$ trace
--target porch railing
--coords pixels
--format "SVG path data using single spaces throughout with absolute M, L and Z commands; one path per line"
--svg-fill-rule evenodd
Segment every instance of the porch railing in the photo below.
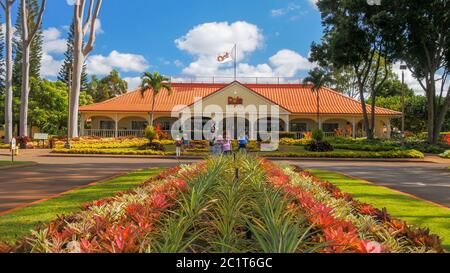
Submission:
M 142 130 L 121 130 L 101 129 L 85 129 L 84 132 L 83 136 L 90 136 L 106 138 L 123 137 L 127 137 L 131 136 L 136 137 L 143 137 L 144 135 L 144 131 Z

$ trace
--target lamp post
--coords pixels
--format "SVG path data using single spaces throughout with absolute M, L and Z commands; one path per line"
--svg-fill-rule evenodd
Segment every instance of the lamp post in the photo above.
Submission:
M 401 145 L 404 146 L 405 140 L 405 90 L 404 86 L 405 82 L 405 71 L 407 68 L 407 66 L 405 65 L 400 65 L 400 69 L 402 72 L 402 94 L 401 98 L 402 110 L 402 119 L 401 138 Z

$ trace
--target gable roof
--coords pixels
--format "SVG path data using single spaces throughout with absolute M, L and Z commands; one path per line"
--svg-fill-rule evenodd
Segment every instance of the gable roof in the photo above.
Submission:
M 245 87 L 272 102 L 276 104 L 293 114 L 316 114 L 316 94 L 311 91 L 311 85 L 289 84 L 241 84 Z M 173 92 L 170 97 L 166 91 L 163 91 L 156 97 L 155 112 L 171 112 L 176 105 L 191 105 L 195 103 L 194 99 L 200 97 L 204 98 L 221 91 L 231 84 L 191 83 L 172 83 Z M 143 98 L 139 89 L 138 89 L 112 99 L 99 103 L 80 107 L 79 112 L 150 112 L 153 94 L 150 92 L 145 92 Z M 346 96 L 328 88 L 323 87 L 320 91 L 321 111 L 322 114 L 362 114 L 361 102 Z M 376 115 L 397 116 L 402 114 L 392 110 L 376 107 Z M 371 113 L 371 108 L 367 106 L 368 113 Z

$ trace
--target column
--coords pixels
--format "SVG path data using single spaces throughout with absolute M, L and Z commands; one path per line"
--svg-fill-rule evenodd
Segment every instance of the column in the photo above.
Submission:
M 290 132 L 290 116 L 288 115 L 285 116 L 286 131 L 286 132 Z
M 355 117 L 353 117 L 352 122 L 352 127 L 353 133 L 352 131 L 353 137 L 353 139 L 356 139 L 356 122 Z
M 81 113 L 80 118 L 80 134 L 81 136 L 85 136 L 85 114 L 83 113 Z
M 115 121 L 114 119 L 115 123 L 115 132 L 114 137 L 117 138 L 118 136 L 118 116 L 116 113 L 115 117 Z

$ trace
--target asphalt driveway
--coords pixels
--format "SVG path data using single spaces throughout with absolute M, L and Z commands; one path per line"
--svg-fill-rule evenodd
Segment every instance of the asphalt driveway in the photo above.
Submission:
M 397 162 L 346 162 L 338 161 L 334 162 L 328 161 L 289 161 L 289 163 L 297 165 L 305 169 L 316 169 L 334 171 L 338 172 L 362 179 L 416 196 L 445 206 L 450 207 L 450 170 L 447 169 L 448 165 L 444 164 L 428 163 L 423 162 L 419 163 Z

